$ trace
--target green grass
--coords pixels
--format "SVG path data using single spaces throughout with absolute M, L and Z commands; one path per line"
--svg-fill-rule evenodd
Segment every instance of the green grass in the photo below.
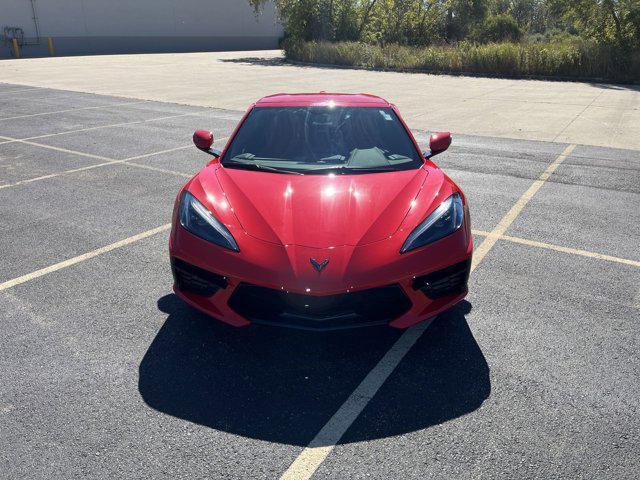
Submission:
M 306 42 L 288 39 L 284 44 L 285 54 L 288 59 L 303 62 L 350 66 L 372 69 L 450 73 L 485 74 L 503 76 L 573 78 L 633 82 L 640 82 L 640 56 L 637 52 L 630 54 L 582 40 L 577 41 L 532 43 L 494 43 L 481 45 L 466 42 L 451 46 L 412 47 L 397 45 L 380 46 L 357 42 Z

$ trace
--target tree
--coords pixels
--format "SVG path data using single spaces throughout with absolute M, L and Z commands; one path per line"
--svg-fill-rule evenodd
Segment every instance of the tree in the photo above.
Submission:
M 395 43 L 415 45 L 424 45 L 441 42 L 444 37 L 444 27 L 445 23 L 444 6 L 445 2 L 441 0 L 363 0 L 359 2 L 361 6 L 359 18 L 360 25 L 358 37 L 365 42 L 382 44 Z
M 274 0 L 279 18 L 285 27 L 286 35 L 307 40 L 363 40 L 380 43 L 403 43 L 424 44 L 440 41 L 443 37 L 443 6 L 449 0 Z M 248 0 L 258 14 L 269 0 Z M 471 0 L 478 2 L 488 0 Z
M 522 35 L 522 32 L 515 19 L 510 15 L 506 13 L 503 13 L 491 16 L 479 27 L 477 36 L 479 41 L 486 42 L 519 41 Z
M 636 0 L 548 0 L 549 7 L 553 13 L 569 21 L 582 35 L 602 43 L 625 47 L 640 46 L 640 2 Z
M 275 4 L 278 16 L 285 28 L 287 34 L 294 37 L 309 40 L 338 40 L 355 39 L 357 35 L 356 18 L 356 6 L 359 0 L 276 0 Z M 264 6 L 270 0 L 248 0 L 258 15 Z
M 640 0 L 273 0 L 287 36 L 307 40 L 325 40 L 330 41 L 353 40 L 382 44 L 395 43 L 413 45 L 425 45 L 444 42 L 451 43 L 471 39 L 486 41 L 518 40 L 526 33 L 543 33 L 556 29 L 585 37 L 599 43 L 628 49 L 640 46 Z M 269 0 L 248 0 L 258 14 Z
M 486 0 L 450 0 L 445 3 L 447 12 L 445 33 L 447 41 L 456 41 L 465 39 L 473 29 L 484 21 L 489 10 L 489 2 Z

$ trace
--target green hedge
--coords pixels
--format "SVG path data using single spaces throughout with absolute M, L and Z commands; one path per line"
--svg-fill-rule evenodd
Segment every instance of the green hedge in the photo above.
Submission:
M 640 56 L 637 52 L 629 53 L 585 41 L 533 43 L 507 43 L 475 44 L 463 42 L 453 46 L 412 47 L 397 45 L 372 45 L 360 42 L 311 42 L 289 39 L 284 44 L 285 54 L 288 59 L 302 62 L 350 66 L 371 69 L 452 73 L 488 74 L 502 76 L 574 78 L 634 82 L 640 82 Z

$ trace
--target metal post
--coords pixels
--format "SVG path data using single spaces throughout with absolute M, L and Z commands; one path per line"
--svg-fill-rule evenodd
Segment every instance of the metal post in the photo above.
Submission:
M 12 42 L 14 53 L 15 58 L 20 58 L 20 52 L 17 39 L 13 37 Z
M 50 56 L 54 56 L 54 50 L 53 41 L 51 37 L 48 37 L 48 46 L 49 54 Z
M 36 0 L 31 0 L 31 5 L 32 9 L 33 17 L 32 16 L 34 22 L 36 37 L 36 44 L 40 45 L 40 33 L 38 20 L 36 12 L 35 1 Z

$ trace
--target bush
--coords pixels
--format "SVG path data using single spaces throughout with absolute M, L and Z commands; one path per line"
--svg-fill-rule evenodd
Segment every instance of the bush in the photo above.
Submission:
M 465 42 L 450 46 L 410 47 L 399 45 L 378 46 L 357 42 L 307 42 L 290 39 L 284 45 L 286 57 L 291 60 L 314 63 L 341 65 L 375 69 L 410 71 L 424 71 L 446 73 L 472 73 L 508 76 L 525 76 L 596 79 L 623 81 L 637 81 L 640 77 L 640 55 L 630 56 L 615 48 L 581 40 L 562 42 L 519 43 L 507 42 L 481 45 Z
M 490 16 L 479 28 L 479 30 L 476 34 L 478 40 L 485 43 L 492 42 L 499 42 L 508 41 L 515 42 L 520 40 L 522 36 L 522 32 L 516 21 L 511 15 L 503 13 L 503 14 Z

